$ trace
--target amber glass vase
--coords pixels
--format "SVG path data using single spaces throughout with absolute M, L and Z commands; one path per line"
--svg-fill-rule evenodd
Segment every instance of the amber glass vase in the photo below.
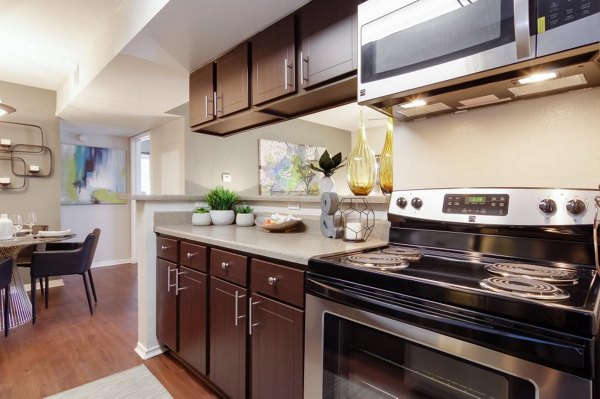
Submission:
M 383 194 L 390 194 L 393 190 L 393 118 L 388 117 L 386 137 L 380 159 L 379 176 L 380 187 Z
M 355 145 L 348 157 L 347 166 L 348 166 L 347 179 L 349 187 L 353 194 L 358 195 L 367 195 L 372 191 L 375 180 L 375 158 L 368 144 L 366 136 L 366 132 L 364 123 L 363 113 L 361 109 L 360 114 L 360 122 L 357 140 Z

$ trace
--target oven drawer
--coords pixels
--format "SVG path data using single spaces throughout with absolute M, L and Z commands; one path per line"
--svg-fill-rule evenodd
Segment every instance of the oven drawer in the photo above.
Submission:
M 180 264 L 189 268 L 203 272 L 207 272 L 207 248 L 203 246 L 186 242 L 181 242 L 179 251 L 180 257 Z
M 177 253 L 178 255 L 177 246 L 177 240 L 172 239 L 158 236 L 157 239 L 157 257 L 176 263 L 178 262 Z
M 247 286 L 247 262 L 248 258 L 245 256 L 217 249 L 211 249 L 210 256 L 210 274 L 215 277 L 243 286 Z
M 252 291 L 262 293 L 266 295 L 301 308 L 304 308 L 304 271 L 256 259 L 252 259 L 251 264 L 250 282 Z

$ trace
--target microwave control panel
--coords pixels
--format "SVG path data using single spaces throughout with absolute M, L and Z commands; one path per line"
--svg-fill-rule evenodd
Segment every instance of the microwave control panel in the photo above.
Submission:
M 584 18 L 600 12 L 600 2 L 596 0 L 537 0 L 538 27 L 538 34 Z

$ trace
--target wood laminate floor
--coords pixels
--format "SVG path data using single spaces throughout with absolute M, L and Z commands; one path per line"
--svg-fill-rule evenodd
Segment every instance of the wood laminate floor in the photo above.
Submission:
M 93 269 L 93 273 L 98 299 L 93 316 L 89 314 L 81 276 L 64 276 L 65 286 L 50 289 L 49 308 L 45 310 L 39 289 L 36 325 L 30 323 L 10 330 L 8 338 L 0 334 L 0 398 L 35 399 L 60 392 L 130 368 L 143 363 L 175 398 L 214 398 L 218 397 L 200 380 L 166 354 L 144 361 L 134 352 L 137 341 L 137 267 L 134 263 Z

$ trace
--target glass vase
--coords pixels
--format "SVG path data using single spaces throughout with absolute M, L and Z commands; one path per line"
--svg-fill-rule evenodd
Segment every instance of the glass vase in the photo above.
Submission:
M 388 117 L 386 137 L 381 155 L 379 169 L 379 181 L 381 190 L 383 194 L 390 194 L 393 190 L 393 118 Z
M 366 196 L 372 191 L 375 179 L 375 158 L 372 151 L 369 146 L 367 140 L 362 109 L 360 112 L 360 124 L 356 144 L 349 155 L 347 164 L 348 168 L 347 177 L 348 184 L 351 191 L 354 195 Z

